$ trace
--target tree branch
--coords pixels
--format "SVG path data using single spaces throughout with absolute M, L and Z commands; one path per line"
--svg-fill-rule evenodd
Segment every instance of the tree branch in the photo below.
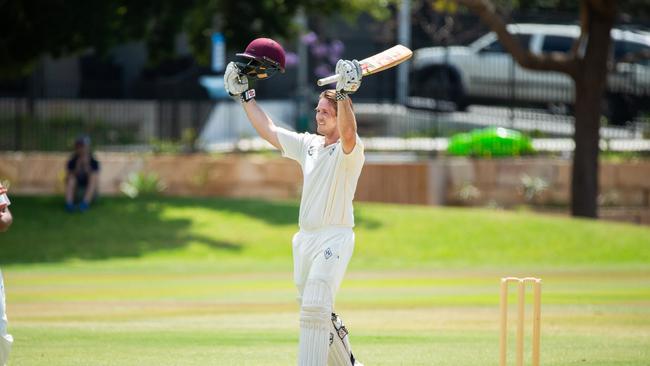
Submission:
M 603 17 L 614 17 L 616 8 L 615 0 L 586 0 L 588 4 L 597 15 Z
M 538 54 L 534 54 L 523 48 L 513 35 L 507 30 L 506 25 L 496 11 L 493 3 L 488 0 L 455 0 L 460 4 L 464 5 L 481 18 L 481 19 L 490 29 L 496 33 L 499 40 L 503 46 L 513 57 L 518 64 L 525 68 L 544 71 L 555 71 L 564 73 L 573 76 L 577 74 L 578 70 L 578 63 L 575 53 L 566 53 L 558 52 Z

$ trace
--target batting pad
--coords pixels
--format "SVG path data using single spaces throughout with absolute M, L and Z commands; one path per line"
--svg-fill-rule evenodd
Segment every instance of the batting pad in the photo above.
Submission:
M 7 334 L 7 318 L 5 312 L 5 305 L 4 286 L 2 276 L 0 272 L 0 366 L 5 366 L 9 357 L 9 355 L 13 339 L 11 335 Z
M 351 346 L 349 341 L 348 332 L 340 317 L 336 313 L 331 313 L 330 330 L 330 346 L 328 358 L 328 366 L 355 366 L 355 361 L 352 352 Z
M 325 281 L 321 280 L 308 280 L 305 287 L 300 314 L 300 333 L 298 359 L 298 366 L 326 366 L 328 358 L 329 337 L 331 322 L 331 315 L 332 305 L 331 290 Z
M 0 366 L 5 366 L 7 363 L 13 339 L 11 335 L 3 335 L 1 336 L 0 337 Z

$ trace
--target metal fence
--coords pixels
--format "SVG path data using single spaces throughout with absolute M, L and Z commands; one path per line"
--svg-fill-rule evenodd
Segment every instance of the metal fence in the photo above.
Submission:
M 573 135 L 575 121 L 572 115 L 573 85 L 569 77 L 555 73 L 529 71 L 517 66 L 495 41 L 489 39 L 473 48 L 475 60 L 470 66 L 462 65 L 470 51 L 455 46 L 418 51 L 411 65 L 410 83 L 411 88 L 406 105 L 399 105 L 386 100 L 384 91 L 375 93 L 373 89 L 395 89 L 394 69 L 370 76 L 354 98 L 360 135 L 376 138 L 420 139 L 418 143 L 403 142 L 392 146 L 407 146 L 407 150 L 420 145 L 424 151 L 444 149 L 443 140 L 459 133 L 486 127 L 505 127 L 520 131 L 551 150 L 572 149 L 567 142 Z M 219 101 L 209 100 L 195 80 L 152 84 L 134 83 L 131 91 L 117 99 L 104 97 L 105 87 L 121 89 L 109 84 L 94 85 L 86 81 L 69 85 L 62 83 L 35 83 L 18 85 L 12 89 L 0 84 L 0 151 L 68 151 L 78 135 L 89 135 L 98 149 L 116 151 L 192 151 L 216 142 L 231 146 L 238 140 L 254 136 L 244 113 L 229 100 Z M 601 133 L 604 148 L 620 151 L 650 151 L 647 142 L 650 138 L 650 59 L 640 59 L 613 64 L 608 77 L 608 90 L 601 105 L 593 106 L 602 110 Z M 286 79 L 278 78 L 281 83 L 260 83 L 256 86 L 261 100 L 276 98 L 272 109 L 273 117 L 290 127 L 314 129 L 313 115 L 298 116 L 297 99 L 292 96 L 296 81 L 288 74 Z M 429 64 L 418 60 L 418 52 L 437 61 Z M 312 89 L 311 107 L 315 106 L 318 90 Z M 526 42 L 538 42 L 537 47 L 544 47 L 544 40 L 531 38 Z M 148 96 L 142 99 L 127 99 L 129 95 Z M 229 127 L 220 130 L 215 125 Z
M 254 137 L 243 111 L 228 101 L 213 101 L 197 80 L 212 72 L 186 54 L 157 67 L 147 68 L 126 62 L 136 45 L 116 49 L 109 58 L 88 54 L 56 60 L 45 57 L 30 77 L 15 81 L 0 81 L 0 151 L 68 151 L 77 135 L 90 135 L 96 148 L 104 150 L 185 151 L 218 143 L 222 146 L 235 146 L 236 140 Z M 405 106 L 395 104 L 396 72 L 392 69 L 367 77 L 359 91 L 353 96 L 361 135 L 378 139 L 377 149 L 382 149 L 381 141 L 391 141 L 392 146 L 403 146 L 407 149 L 438 150 L 445 148 L 446 139 L 458 133 L 491 126 L 506 127 L 520 131 L 545 146 L 569 150 L 575 122 L 572 114 L 573 86 L 569 77 L 555 73 L 529 71 L 518 66 L 480 20 L 468 11 L 449 14 L 430 6 L 430 2 L 414 2 L 411 44 L 416 54 L 410 62 L 410 96 Z M 650 138 L 650 59 L 625 57 L 638 52 L 650 41 L 650 20 L 639 15 L 627 15 L 619 24 L 611 54 L 608 92 L 599 108 L 603 111 L 601 133 L 604 147 L 642 151 Z M 309 56 L 300 63 L 308 66 L 311 80 L 316 78 L 316 68 L 329 65 L 331 73 L 333 49 L 338 49 L 341 57 L 359 59 L 395 44 L 394 24 L 363 15 L 354 24 L 334 17 L 323 23 L 321 18 L 310 20 L 308 25 L 318 40 L 307 46 L 304 40 L 286 45 L 287 51 L 296 51 L 298 42 L 309 49 Z M 535 24 L 538 29 L 524 26 L 513 30 L 523 46 L 533 52 L 567 51 L 573 45 L 572 32 L 557 32 L 558 27 L 577 27 L 577 11 L 539 10 L 523 8 L 504 12 L 507 23 Z M 255 85 L 260 100 L 276 100 L 268 109 L 276 120 L 299 129 L 314 128 L 313 115 L 299 115 L 297 90 L 304 90 L 298 83 L 296 69 L 289 66 L 285 75 Z M 310 83 L 310 111 L 319 91 Z M 538 24 L 552 24 L 557 30 L 541 29 Z
M 71 148 L 75 139 L 81 135 L 89 136 L 96 147 L 107 150 L 150 150 L 165 143 L 185 143 L 190 146 L 198 133 L 202 128 L 214 104 L 211 100 L 113 100 L 59 99 L 0 98 L 0 150 L 29 151 L 64 151 Z
M 89 135 L 96 149 L 112 151 L 151 151 L 184 152 L 197 150 L 196 139 L 209 129 L 217 132 L 208 137 L 215 142 L 233 142 L 255 136 L 242 110 L 233 101 L 188 100 L 100 100 L 49 99 L 2 98 L 0 102 L 0 151 L 68 151 L 78 136 Z M 565 143 L 573 137 L 574 119 L 570 114 L 552 113 L 546 110 L 498 105 L 471 105 L 464 111 L 442 111 L 436 108 L 424 108 L 423 105 L 436 106 L 435 100 L 411 96 L 410 103 L 418 108 L 388 103 L 356 102 L 355 109 L 360 135 L 364 137 L 387 137 L 417 141 L 404 150 L 414 150 L 413 146 L 424 146 L 421 150 L 439 150 L 445 146 L 433 142 L 464 132 L 489 127 L 503 127 L 516 130 L 534 139 L 550 141 L 557 138 L 558 144 L 546 143 L 556 149 L 572 149 L 572 145 Z M 604 118 L 600 137 L 607 141 L 616 140 L 617 151 L 650 151 L 647 143 L 650 139 L 650 119 L 644 114 L 622 126 L 609 126 Z M 295 100 L 262 101 L 271 115 L 289 127 L 297 126 Z M 309 116 L 309 130 L 314 131 L 313 116 Z M 394 150 L 389 145 L 383 150 Z M 284 116 L 277 111 L 286 111 Z M 375 145 L 381 151 L 381 145 Z

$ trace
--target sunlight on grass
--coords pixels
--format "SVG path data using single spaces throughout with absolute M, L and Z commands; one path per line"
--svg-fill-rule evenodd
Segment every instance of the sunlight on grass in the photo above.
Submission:
M 118 199 L 105 199 L 86 215 L 71 215 L 64 213 L 57 198 L 16 197 L 15 215 L 18 219 L 11 231 L 3 237 L 3 253 L 0 264 L 9 265 L 37 262 L 53 263 L 74 260 L 154 260 L 226 260 L 229 266 L 244 268 L 253 260 L 266 269 L 291 268 L 291 237 L 297 229 L 298 202 L 269 202 L 246 200 L 167 198 L 134 200 Z M 450 268 L 510 266 L 515 267 L 537 266 L 555 268 L 563 267 L 644 266 L 650 263 L 650 228 L 633 225 L 483 209 L 463 209 L 375 204 L 357 204 L 357 220 L 355 258 L 351 265 L 354 269 L 438 267 Z
M 132 200 L 104 199 L 85 215 L 64 214 L 59 197 L 14 197 L 15 225 L 3 236 L 1 262 L 5 280 L 10 331 L 16 339 L 11 359 L 11 366 L 129 365 L 288 365 L 296 363 L 298 312 L 292 280 L 291 237 L 297 228 L 298 202 L 214 199 L 166 198 Z M 492 210 L 441 208 L 358 203 L 355 254 L 335 305 L 346 321 L 357 357 L 368 365 L 497 365 L 498 337 L 499 277 L 533 275 L 544 278 L 542 301 L 542 364 L 546 366 L 585 365 L 648 365 L 650 346 L 650 227 Z

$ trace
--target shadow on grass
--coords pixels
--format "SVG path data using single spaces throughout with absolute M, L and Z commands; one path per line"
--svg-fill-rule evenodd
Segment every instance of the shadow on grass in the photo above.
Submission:
M 17 263 L 57 262 L 69 259 L 82 259 L 97 260 L 124 257 L 138 257 L 150 252 L 168 249 L 181 248 L 191 242 L 198 242 L 219 251 L 234 253 L 242 252 L 243 244 L 216 240 L 212 237 L 197 235 L 190 230 L 192 220 L 163 217 L 163 210 L 193 207 L 242 214 L 278 226 L 297 226 L 299 202 L 266 201 L 242 199 L 200 198 L 173 198 L 169 197 L 147 198 L 133 200 L 125 198 L 101 198 L 89 212 L 69 214 L 63 211 L 62 197 L 34 197 L 14 196 L 11 207 L 14 217 L 12 229 L 0 236 L 0 264 Z M 357 225 L 370 229 L 377 229 L 382 223 L 365 219 L 357 213 Z
M 193 206 L 237 213 L 245 215 L 265 222 L 272 225 L 285 225 L 298 226 L 299 212 L 299 202 L 255 200 L 251 199 L 235 199 L 213 198 L 204 199 L 194 198 L 173 198 L 174 205 L 183 206 Z M 363 210 L 355 206 L 355 227 L 373 230 L 382 226 L 380 221 L 368 218 L 363 215 Z
M 56 262 L 73 258 L 94 260 L 118 257 L 138 257 L 148 252 L 182 247 L 191 242 L 198 242 L 218 250 L 229 252 L 239 252 L 243 247 L 237 243 L 217 241 L 212 238 L 193 234 L 189 231 L 191 220 L 162 218 L 163 208 L 176 205 L 174 201 L 152 199 L 148 200 L 131 200 L 124 198 L 103 198 L 89 211 L 83 214 L 77 213 L 70 214 L 63 211 L 62 197 L 28 197 L 14 196 L 11 207 L 14 218 L 14 223 L 9 231 L 0 235 L 0 264 L 17 263 Z

